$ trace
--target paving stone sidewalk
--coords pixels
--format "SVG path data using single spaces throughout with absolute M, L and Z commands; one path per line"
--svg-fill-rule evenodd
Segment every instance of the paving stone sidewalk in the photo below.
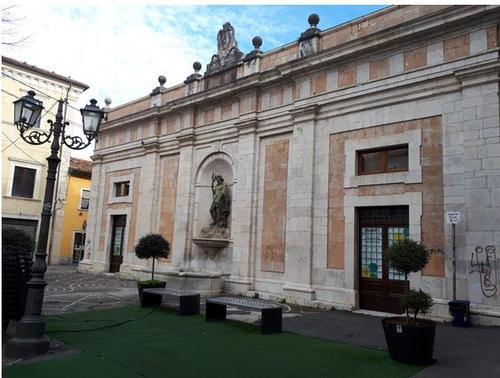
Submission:
M 76 266 L 49 266 L 45 277 L 48 283 L 45 292 L 43 310 L 43 315 L 49 315 L 62 314 L 70 312 L 85 311 L 109 308 L 119 306 L 138 303 L 137 285 L 135 281 L 118 278 L 111 274 L 102 274 L 96 275 L 88 274 L 84 274 L 76 272 Z

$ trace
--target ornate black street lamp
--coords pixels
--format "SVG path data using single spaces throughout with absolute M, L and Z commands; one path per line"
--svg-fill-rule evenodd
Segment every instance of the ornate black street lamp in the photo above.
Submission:
M 58 155 L 60 147 L 60 138 L 65 145 L 74 150 L 79 150 L 88 146 L 97 135 L 104 114 L 96 104 L 97 100 L 91 99 L 91 104 L 80 110 L 82 115 L 85 140 L 78 136 L 66 135 L 65 130 L 69 123 L 63 122 L 63 110 L 64 100 L 59 100 L 55 122 L 49 120 L 50 127 L 49 131 L 40 129 L 40 121 L 43 103 L 35 98 L 35 92 L 29 90 L 28 95 L 14 102 L 15 123 L 23 140 L 32 145 L 40 145 L 46 143 L 52 138 L 51 153 L 47 159 L 48 163 L 48 169 L 38 242 L 33 265 L 31 278 L 27 283 L 27 294 L 24 315 L 17 325 L 15 335 L 7 341 L 5 358 L 18 358 L 47 353 L 49 346 L 49 340 L 44 334 L 45 325 L 41 317 L 45 283 L 44 274 L 47 269 L 46 258 L 46 252 L 57 168 L 60 162 Z

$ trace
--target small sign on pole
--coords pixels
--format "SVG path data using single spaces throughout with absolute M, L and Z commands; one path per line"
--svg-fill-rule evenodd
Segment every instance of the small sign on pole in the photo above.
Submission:
M 446 213 L 446 215 L 447 223 L 452 225 L 452 241 L 453 261 L 452 259 L 453 265 L 453 301 L 456 301 L 456 248 L 455 237 L 456 233 L 455 228 L 456 224 L 460 223 L 460 212 L 456 211 L 450 211 Z
M 447 223 L 450 224 L 456 224 L 460 223 L 460 212 L 456 211 L 450 211 L 446 213 Z

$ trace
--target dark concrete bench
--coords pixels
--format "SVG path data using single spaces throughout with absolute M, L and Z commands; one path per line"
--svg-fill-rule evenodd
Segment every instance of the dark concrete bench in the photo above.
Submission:
M 261 333 L 266 334 L 281 332 L 282 328 L 282 307 L 278 305 L 254 299 L 246 298 L 227 297 L 223 296 L 221 297 L 214 297 L 207 299 L 206 306 L 206 321 L 215 320 L 226 320 L 226 306 L 232 306 L 245 309 L 257 310 L 261 310 Z
M 179 298 L 179 315 L 198 315 L 200 311 L 200 294 L 193 291 L 172 289 L 170 288 L 148 288 L 143 290 L 143 303 L 152 303 L 161 304 L 161 300 L 163 296 L 173 296 Z

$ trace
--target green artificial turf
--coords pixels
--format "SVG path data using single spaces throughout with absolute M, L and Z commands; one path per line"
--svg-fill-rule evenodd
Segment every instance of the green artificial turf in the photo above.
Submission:
M 147 309 L 136 307 L 123 307 L 114 309 L 47 317 L 47 334 L 52 338 L 60 340 L 81 351 L 77 354 L 34 363 L 17 364 L 2 370 L 5 378 L 45 378 L 66 377 L 70 378 L 157 377 L 319 377 L 408 377 L 416 373 L 421 368 L 392 362 L 386 353 L 283 332 L 279 334 L 262 335 L 256 326 L 235 322 L 205 322 L 203 316 L 181 317 L 162 309 Z

